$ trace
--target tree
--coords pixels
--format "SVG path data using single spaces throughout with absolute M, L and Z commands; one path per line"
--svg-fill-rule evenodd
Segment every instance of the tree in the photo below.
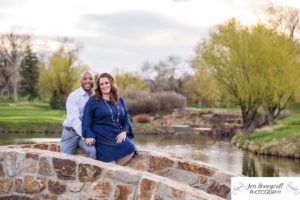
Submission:
M 260 78 L 256 72 L 259 71 L 259 63 L 252 63 L 251 58 L 256 59 L 257 55 L 254 50 L 254 46 L 251 42 L 248 28 L 244 27 L 234 20 L 231 20 L 226 24 L 219 26 L 217 31 L 211 34 L 211 41 L 203 43 L 203 58 L 208 65 L 208 66 L 212 68 L 211 70 L 215 70 L 215 76 L 222 85 L 233 97 L 235 102 L 240 106 L 243 122 L 243 130 L 245 138 L 248 140 L 250 139 L 250 132 L 259 107 L 261 91 L 259 87 Z
M 0 42 L 1 66 L 1 70 L 3 74 L 2 76 L 5 80 L 5 84 L 2 89 L 7 89 L 10 96 L 14 101 L 18 101 L 18 91 L 20 79 L 20 64 L 24 54 L 26 48 L 29 44 L 31 40 L 31 36 L 28 34 L 23 34 L 17 33 L 16 29 L 12 29 L 12 30 L 4 34 L 0 34 Z
M 263 106 L 266 112 L 266 123 L 272 126 L 274 121 L 279 115 L 281 111 L 285 108 L 292 99 L 299 84 L 299 62 L 296 60 L 299 53 L 298 43 L 294 40 L 294 34 L 299 24 L 299 10 L 289 7 L 277 7 L 271 6 L 266 9 L 266 25 L 276 32 L 275 37 L 270 36 L 271 41 L 268 45 L 272 46 L 272 50 L 277 52 L 272 53 L 270 56 L 275 55 L 270 61 L 272 64 L 270 69 L 273 75 L 266 77 L 265 86 L 268 89 L 264 96 Z
M 262 105 L 265 111 L 267 112 L 266 117 L 266 122 L 272 126 L 274 121 L 279 115 L 281 111 L 285 108 L 292 99 L 295 92 L 299 86 L 300 82 L 299 78 L 300 74 L 300 67 L 298 58 L 300 51 L 298 44 L 293 40 L 287 36 L 281 33 L 277 33 L 275 34 L 269 35 L 269 37 L 264 40 L 268 42 L 269 53 L 270 59 L 268 64 L 269 64 L 263 87 L 265 88 L 263 96 Z
M 270 28 L 286 34 L 291 38 L 293 38 L 296 30 L 299 24 L 299 10 L 295 8 L 291 7 L 287 7 L 279 6 L 276 7 L 272 5 L 268 7 L 267 8 L 265 12 L 265 19 L 266 23 Z
M 273 100 L 278 103 L 278 99 L 288 99 L 291 94 L 299 85 L 298 76 L 299 78 L 299 59 L 298 61 L 299 49 L 297 44 L 285 35 L 273 29 L 269 29 L 265 25 L 261 24 L 249 27 L 241 25 L 234 18 L 222 25 L 218 26 L 216 31 L 211 32 L 209 39 L 200 43 L 197 49 L 196 58 L 213 73 L 223 88 L 232 96 L 234 101 L 240 106 L 243 122 L 243 130 L 245 139 L 250 140 L 250 133 L 255 129 L 254 119 L 260 106 L 273 105 Z
M 192 103 L 196 103 L 206 107 L 219 106 L 225 104 L 225 97 L 224 93 L 220 88 L 218 83 L 214 76 L 205 68 L 197 65 L 198 64 L 194 61 L 193 65 L 197 66 L 196 72 L 194 76 L 191 76 L 189 80 L 188 79 L 184 89 L 184 94 L 190 98 Z
M 79 86 L 80 74 L 84 71 L 88 69 L 88 66 L 82 65 L 78 62 L 78 54 L 79 46 L 75 45 L 69 40 L 64 40 L 61 44 L 58 49 L 52 55 L 49 60 L 49 65 L 41 64 L 40 67 L 39 92 L 43 100 L 50 100 L 50 96 L 55 89 L 58 91 L 60 98 L 60 105 L 64 108 L 66 99 L 70 92 Z
M 21 69 L 20 73 L 22 78 L 21 83 L 20 89 L 23 96 L 28 96 L 28 100 L 31 101 L 38 96 L 38 80 L 39 76 L 38 61 L 37 56 L 32 51 L 31 47 L 29 46 L 28 45 L 25 51 L 25 55 L 21 63 Z
M 124 73 L 117 73 L 115 76 L 115 80 L 118 87 L 123 94 L 124 95 L 126 95 L 128 91 L 133 91 L 131 90 L 138 91 L 144 90 L 143 91 L 148 90 L 148 88 L 145 84 L 145 83 L 144 79 L 133 74 L 128 72 Z
M 59 109 L 61 107 L 60 102 L 60 97 L 59 93 L 55 88 L 52 93 L 52 95 L 50 101 L 50 108 L 53 109 Z
M 176 56 L 170 56 L 164 61 L 159 61 L 158 63 L 154 63 L 146 62 L 143 64 L 141 72 L 141 76 L 145 78 L 146 84 L 150 87 L 151 91 L 151 92 L 168 91 L 175 91 L 179 93 L 183 93 L 185 73 L 180 72 L 185 68 L 186 68 L 186 65 L 184 65 L 184 61 L 180 58 Z
M 8 81 L 9 83 L 10 74 L 8 68 L 9 70 L 9 63 L 4 54 L 2 53 L 4 52 L 0 52 L 0 95 L 2 96 L 5 94 L 3 93 L 8 93 L 9 88 Z

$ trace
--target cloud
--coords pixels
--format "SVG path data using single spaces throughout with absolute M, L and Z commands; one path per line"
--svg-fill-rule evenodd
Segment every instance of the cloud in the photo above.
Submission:
M 195 34 L 203 34 L 203 30 L 208 28 L 203 28 L 188 26 L 176 21 L 172 18 L 155 13 L 151 12 L 133 11 L 131 12 L 125 12 L 113 14 L 101 15 L 87 15 L 83 17 L 83 21 L 79 24 L 84 24 L 83 28 L 93 30 L 98 33 L 99 37 L 104 37 L 117 38 L 120 40 L 132 42 L 133 41 L 137 41 L 142 43 L 150 38 L 157 37 L 159 43 L 163 43 L 164 36 L 167 42 L 169 38 L 175 38 L 183 35 L 188 36 L 195 36 Z
M 131 71 L 138 68 L 146 61 L 151 61 L 156 62 L 165 59 L 170 55 L 179 55 L 184 58 L 192 56 L 193 52 L 193 48 L 202 37 L 208 33 L 208 27 L 198 27 L 185 25 L 169 17 L 152 12 L 134 11 L 103 15 L 84 15 L 80 23 L 81 29 L 90 31 L 90 36 L 77 38 L 85 44 L 85 49 L 83 52 L 83 59 L 91 61 L 92 68 L 98 67 L 103 68 L 125 67 Z
M 19 4 L 24 4 L 29 2 L 27 0 L 27 2 L 23 0 L 3 0 L 1 1 L 0 2 L 0 8 L 2 9 L 10 7 L 15 7 L 21 5 Z

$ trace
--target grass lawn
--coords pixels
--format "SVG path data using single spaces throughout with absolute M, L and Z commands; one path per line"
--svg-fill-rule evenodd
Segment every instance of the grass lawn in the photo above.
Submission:
M 49 108 L 49 104 L 42 103 L 38 102 L 31 102 L 23 101 L 15 103 L 4 101 L 0 101 L 0 129 L 16 131 L 15 130 L 29 131 L 32 130 L 54 130 L 61 129 L 63 121 L 65 117 L 65 111 L 61 109 L 59 110 L 52 110 Z
M 190 111 L 205 112 L 222 113 L 240 113 L 240 108 L 238 107 L 221 108 L 204 108 L 195 106 L 187 105 L 189 106 L 185 107 L 185 110 Z
M 46 130 L 62 130 L 62 123 L 65 118 L 65 110 L 61 109 L 57 110 L 51 110 L 48 103 L 34 102 L 22 101 L 15 103 L 1 100 L 0 103 L 0 130 L 13 131 L 28 131 L 37 130 L 41 131 Z M 150 123 L 133 123 L 132 125 L 134 130 L 146 132 L 154 132 L 160 128 Z
M 285 118 L 277 120 L 273 128 L 267 127 L 263 128 L 252 133 L 250 141 L 246 142 L 243 138 L 242 133 L 237 134 L 232 141 L 239 144 L 243 148 L 256 152 L 267 154 L 279 155 L 286 156 L 295 157 L 293 156 L 300 157 L 300 104 L 294 104 L 289 106 L 288 110 L 292 111 L 293 114 Z

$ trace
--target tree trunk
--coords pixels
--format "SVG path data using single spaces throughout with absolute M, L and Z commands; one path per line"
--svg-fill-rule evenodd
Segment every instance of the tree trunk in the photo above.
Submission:
M 18 101 L 18 93 L 17 86 L 17 81 L 13 81 L 16 82 L 15 84 L 14 82 L 13 89 L 13 101 L 16 102 Z
M 18 81 L 19 77 L 18 77 L 19 75 L 15 73 L 10 77 L 9 84 L 10 82 L 9 86 L 10 84 L 9 89 L 10 87 L 9 92 L 10 94 L 9 95 L 11 99 L 15 102 L 19 101 L 18 100 Z
M 274 123 L 274 116 L 273 118 L 274 114 L 275 113 L 269 112 L 266 117 L 267 124 L 272 127 L 273 127 Z
M 250 129 L 248 128 L 243 128 L 244 139 L 247 141 L 251 140 L 250 139 Z
M 254 121 L 255 118 L 257 113 L 257 109 L 247 110 L 249 111 L 245 110 L 242 109 L 242 114 L 243 126 L 242 130 L 244 135 L 244 139 L 247 141 L 250 140 L 250 136 L 251 132 L 255 130 L 255 126 Z

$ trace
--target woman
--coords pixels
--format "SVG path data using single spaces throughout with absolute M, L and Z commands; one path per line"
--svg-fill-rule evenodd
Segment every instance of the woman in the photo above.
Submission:
M 82 122 L 82 129 L 83 137 L 86 138 L 86 143 L 89 143 L 93 138 L 97 139 L 95 144 L 97 155 L 97 159 L 101 161 L 115 163 L 120 165 L 124 165 L 132 158 L 136 151 L 136 147 L 129 138 L 133 138 L 133 135 L 128 112 L 125 102 L 122 98 L 119 97 L 118 90 L 113 78 L 109 73 L 101 73 L 97 79 L 96 84 L 95 95 L 89 99 L 85 106 Z

